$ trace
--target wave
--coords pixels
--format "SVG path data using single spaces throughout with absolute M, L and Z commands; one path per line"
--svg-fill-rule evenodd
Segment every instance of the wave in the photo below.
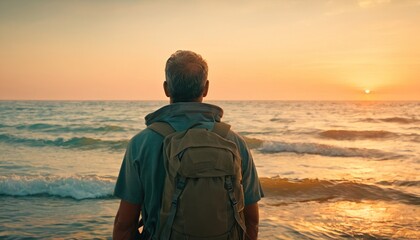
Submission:
M 264 153 L 272 153 L 291 152 L 301 154 L 311 154 L 324 156 L 339 157 L 354 157 L 371 158 L 385 160 L 393 159 L 402 157 L 404 156 L 375 149 L 357 148 L 346 148 L 323 144 L 311 143 L 297 143 L 275 142 L 264 142 L 258 150 Z
M 0 195 L 17 196 L 36 196 L 43 195 L 67 198 L 72 198 L 78 200 L 87 199 L 110 198 L 113 196 L 113 191 L 115 184 L 115 180 L 101 178 L 97 176 L 75 177 L 42 176 L 17 176 L 16 175 L 9 177 L 0 177 Z
M 370 122 L 374 123 L 383 122 L 393 123 L 408 124 L 413 124 L 420 123 L 420 119 L 412 118 L 395 117 L 392 117 L 388 118 L 381 118 L 377 119 L 371 118 L 365 118 L 360 120 L 360 121 L 365 122 Z
M 91 149 L 100 148 L 121 149 L 125 149 L 128 144 L 129 140 L 104 140 L 86 137 L 74 137 L 66 140 L 62 138 L 58 138 L 54 140 L 25 138 L 22 138 L 7 134 L 0 134 L 0 142 L 10 143 L 15 144 L 21 144 L 33 147 L 42 147 L 49 146 L 71 148 Z
M 242 137 L 245 141 L 247 145 L 250 149 L 253 149 L 261 147 L 262 143 L 263 145 L 263 140 L 262 140 L 255 138 L 248 137 L 242 136 Z
M 263 153 L 274 153 L 291 152 L 301 154 L 310 154 L 335 157 L 354 157 L 373 158 L 383 160 L 395 159 L 404 157 L 405 156 L 392 153 L 374 149 L 358 148 L 346 148 L 323 144 L 311 143 L 292 143 L 269 141 L 265 141 L 255 138 L 243 137 L 250 149 L 255 149 Z M 23 138 L 7 134 L 0 134 L 0 142 L 12 144 L 20 144 L 32 147 L 46 147 L 50 146 L 54 147 L 75 148 L 86 150 L 102 148 L 107 148 L 113 150 L 122 150 L 127 147 L 129 140 L 107 140 L 85 137 L 74 137 L 69 139 L 57 138 L 53 140 L 43 139 Z
M 408 134 L 396 133 L 382 130 L 378 131 L 370 130 L 360 130 L 362 131 L 354 130 L 328 130 L 317 133 L 321 138 L 337 140 L 364 140 L 373 139 L 377 140 L 390 139 L 395 139 L 397 138 L 404 139 L 407 141 L 420 142 L 420 135 L 413 133 Z
M 23 130 L 27 130 L 44 132 L 55 133 L 80 132 L 82 133 L 113 132 L 122 132 L 126 130 L 122 127 L 120 126 L 110 125 L 106 125 L 98 127 L 74 125 L 66 126 L 54 124 L 38 123 L 35 124 L 25 125 L 20 125 L 16 126 L 16 129 Z
M 277 204 L 286 204 L 296 202 L 301 202 L 316 201 L 321 202 L 333 200 L 355 201 L 368 200 L 397 201 L 408 204 L 420 205 L 420 197 L 413 194 L 407 193 L 393 189 L 379 187 L 379 186 L 360 183 L 349 181 L 333 181 L 313 179 L 292 180 L 276 177 L 278 178 L 259 178 L 266 197 L 282 201 Z
M 287 123 L 291 123 L 295 122 L 295 120 L 283 118 L 271 118 L 270 121 L 272 122 Z
M 63 127 L 60 125 L 53 124 L 39 123 L 35 123 L 37 124 L 23 125 L 24 124 L 16 126 L 16 129 L 20 129 L 37 130 L 42 130 L 56 128 Z
M 294 180 L 276 177 L 277 178 L 259 178 L 266 197 L 272 199 L 279 199 L 284 203 L 338 200 L 354 201 L 369 200 L 397 201 L 408 204 L 420 205 L 420 199 L 418 196 L 393 189 L 349 181 L 333 181 L 313 179 L 308 179 Z M 13 175 L 8 177 L 0 176 L 0 195 L 20 197 L 25 196 L 40 196 L 70 198 L 78 200 L 89 199 L 102 199 L 113 198 L 113 192 L 115 184 L 115 177 L 102 177 L 94 175 L 90 176 L 72 176 L 68 177 L 50 176 L 21 176 Z
M 319 136 L 326 138 L 337 140 L 348 140 L 369 139 L 380 139 L 396 137 L 398 136 L 397 134 L 387 131 L 377 131 L 367 130 L 363 131 L 351 130 L 327 130 L 319 133 Z
M 410 140 L 413 142 L 415 142 L 420 143 L 420 137 L 418 134 L 417 136 L 411 135 L 414 137 Z
M 420 123 L 420 121 L 419 119 L 411 118 L 394 117 L 393 117 L 389 118 L 383 118 L 378 120 L 385 122 L 401 123 L 405 124 L 416 123 Z
M 420 187 L 420 181 L 404 181 L 397 180 L 393 181 L 383 181 L 377 182 L 377 184 L 387 186 L 393 186 L 410 187 Z

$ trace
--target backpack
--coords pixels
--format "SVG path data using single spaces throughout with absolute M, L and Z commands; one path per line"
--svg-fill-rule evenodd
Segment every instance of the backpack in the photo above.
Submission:
M 197 240 L 228 240 L 245 239 L 246 231 L 244 213 L 244 196 L 242 184 L 241 159 L 236 143 L 225 139 L 230 129 L 230 125 L 223 123 L 215 123 L 214 129 L 210 131 L 204 128 L 195 128 L 196 125 L 184 131 L 177 132 L 166 122 L 155 122 L 148 127 L 163 136 L 163 156 L 166 175 L 162 199 L 159 225 L 157 226 L 155 239 L 172 240 L 182 239 Z

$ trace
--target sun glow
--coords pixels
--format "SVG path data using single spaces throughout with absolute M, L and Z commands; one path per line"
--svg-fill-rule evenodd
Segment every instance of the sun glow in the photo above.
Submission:
M 0 51 L 4 57 L 0 57 L 0 99 L 118 100 L 165 100 L 161 82 L 165 78 L 163 69 L 167 58 L 178 49 L 192 50 L 200 54 L 207 60 L 209 67 L 210 91 L 206 100 L 355 100 L 370 98 L 377 100 L 419 100 L 420 85 L 418 68 L 420 48 L 420 30 L 420 14 L 416 14 L 419 0 L 393 1 L 389 0 L 319 1 L 268 0 L 264 1 L 246 1 L 242 4 L 232 1 L 137 1 L 57 1 L 45 8 L 50 0 L 31 1 L 0 1 Z M 178 34 L 179 28 L 196 30 Z M 198 16 L 201 21 L 192 21 Z M 293 29 L 293 34 L 289 33 L 288 29 Z M 171 41 L 167 41 L 167 36 L 171 36 Z
M 369 89 L 365 89 L 364 92 L 366 94 L 370 94 L 371 92 L 371 90 Z

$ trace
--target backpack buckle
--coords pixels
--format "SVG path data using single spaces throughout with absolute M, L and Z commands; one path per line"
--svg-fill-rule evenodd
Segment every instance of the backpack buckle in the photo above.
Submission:
M 182 190 L 184 189 L 186 182 L 186 178 L 184 177 L 179 177 L 176 185 L 176 188 Z
M 225 185 L 226 189 L 230 192 L 233 191 L 233 186 L 231 178 L 231 176 L 226 176 L 225 179 Z

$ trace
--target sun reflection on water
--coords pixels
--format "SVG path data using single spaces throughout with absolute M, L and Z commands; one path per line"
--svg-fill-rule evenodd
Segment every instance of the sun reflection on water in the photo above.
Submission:
M 274 239 L 293 239 L 302 238 L 328 239 L 420 239 L 420 217 L 418 217 L 418 206 L 381 201 L 364 201 L 358 202 L 342 201 L 321 203 L 317 202 L 312 202 L 300 203 L 278 206 L 271 206 L 271 199 L 265 199 L 261 214 L 263 219 L 261 225 L 261 235 L 262 239 L 273 239 L 271 236 L 278 236 Z

